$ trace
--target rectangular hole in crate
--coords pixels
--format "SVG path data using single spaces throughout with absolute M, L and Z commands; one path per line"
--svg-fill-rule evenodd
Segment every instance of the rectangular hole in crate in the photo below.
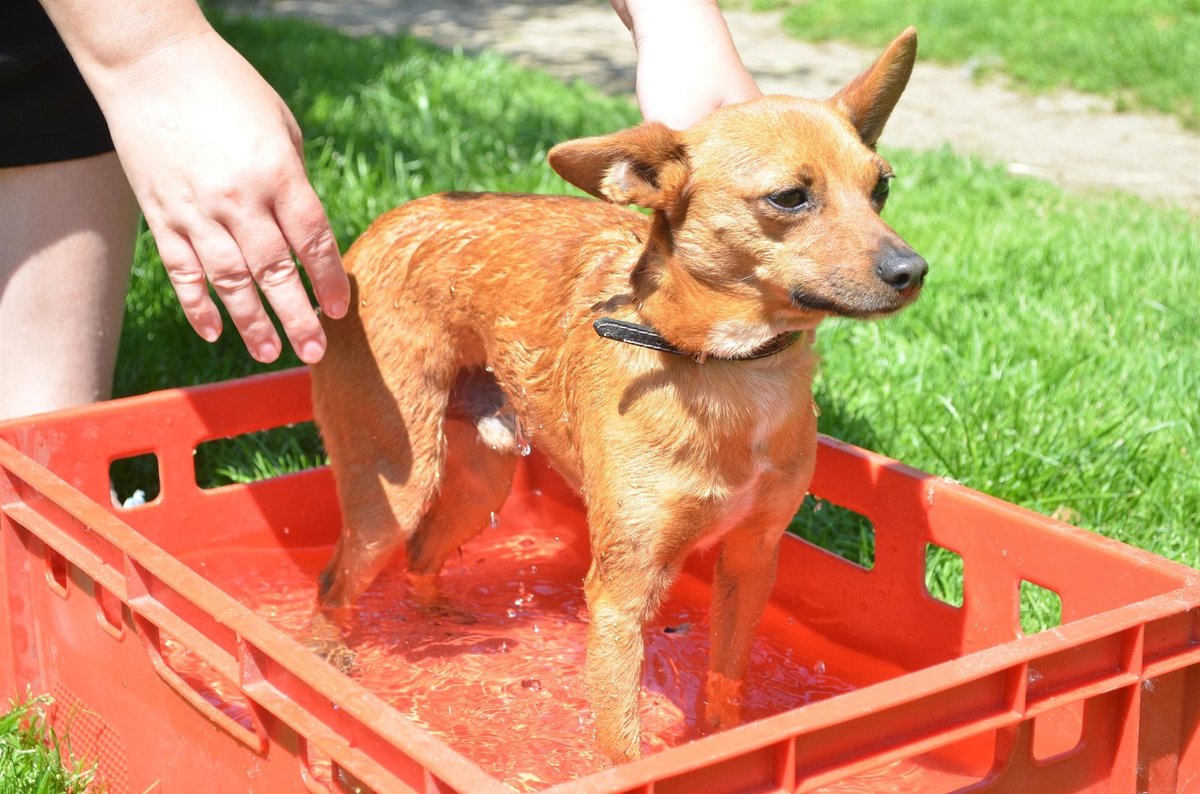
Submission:
M 160 494 L 159 460 L 152 452 L 111 461 L 109 468 L 109 480 L 111 485 L 114 504 L 125 509 L 131 509 L 154 501 Z
M 928 593 L 934 598 L 952 606 L 961 608 L 964 601 L 964 564 L 961 555 L 933 543 L 927 543 L 925 557 L 925 586 Z
M 53 591 L 64 597 L 67 593 L 67 585 L 69 577 L 69 564 L 65 557 L 47 545 L 44 549 L 44 558 L 47 583 Z
M 875 528 L 868 518 L 860 514 L 809 494 L 789 526 L 789 531 L 809 543 L 833 554 L 865 570 L 873 569 L 875 562 Z
M 118 637 L 124 632 L 124 606 L 118 598 L 97 582 L 93 582 L 93 596 L 96 603 L 97 619 L 104 628 L 111 634 Z
M 159 629 L 159 634 L 163 662 L 175 672 L 183 682 L 201 697 L 231 720 L 248 730 L 254 729 L 249 702 L 235 684 L 203 660 L 187 646 L 168 633 Z
M 877 792 L 918 792 L 922 794 L 947 794 L 984 789 L 995 776 L 999 735 L 994 731 L 987 731 L 952 743 L 914 757 L 894 761 L 816 789 L 814 794 L 843 794 Z
M 1022 579 L 1019 586 L 1019 609 L 1020 629 L 1027 636 L 1061 625 L 1062 605 L 1061 599 L 1057 592 Z
M 373 794 L 373 790 L 369 788 L 350 773 L 332 761 L 328 754 L 312 744 L 301 735 L 298 739 L 302 780 L 311 791 L 328 792 L 332 794 L 343 792 L 350 794 Z
M 1085 700 L 1079 700 L 1050 710 L 1034 718 L 1032 727 L 1031 750 L 1033 758 L 1039 762 L 1047 762 L 1067 756 L 1082 748 L 1083 741 Z
M 232 437 L 216 439 L 198 445 L 194 457 L 196 481 L 202 489 L 210 489 L 236 483 L 249 483 L 324 465 L 327 459 L 315 425 L 312 421 L 308 421 Z

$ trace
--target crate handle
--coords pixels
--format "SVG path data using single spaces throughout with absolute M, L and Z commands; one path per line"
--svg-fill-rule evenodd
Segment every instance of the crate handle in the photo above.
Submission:
M 151 600 L 158 609 L 147 609 L 148 604 L 144 601 L 135 606 L 131 603 L 134 623 L 154 670 L 164 682 L 192 706 L 236 739 L 261 756 L 266 750 L 268 742 L 267 734 L 257 715 L 256 704 L 247 697 L 252 728 L 248 728 L 211 703 L 187 682 L 167 661 L 162 650 L 160 622 L 172 622 L 166 616 L 174 617 L 164 606 Z M 162 610 L 157 620 L 151 618 L 146 612 Z M 181 636 L 173 632 L 169 632 L 175 637 Z M 183 626 L 183 630 L 186 634 L 188 629 Z

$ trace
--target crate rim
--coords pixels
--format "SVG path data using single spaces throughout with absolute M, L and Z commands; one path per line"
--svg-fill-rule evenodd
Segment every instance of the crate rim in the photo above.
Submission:
M 945 689 L 946 677 L 955 673 L 956 687 L 997 675 L 1024 675 L 1030 662 L 1067 643 L 1075 645 L 1140 630 L 1147 622 L 1200 607 L 1200 571 L 1105 536 L 1063 522 L 822 434 L 819 445 L 865 460 L 870 466 L 929 482 L 931 488 L 952 490 L 958 497 L 981 501 L 1016 518 L 1036 518 L 1045 529 L 1099 544 L 1175 580 L 1177 587 L 1150 598 L 1081 618 L 1037 634 L 1024 636 L 891 678 L 662 751 L 651 756 L 550 787 L 547 792 L 627 790 L 696 768 L 696 758 L 709 763 L 732 759 L 857 717 L 908 703 Z M 145 569 L 178 594 L 195 601 L 192 593 L 220 606 L 210 616 L 236 635 L 240 657 L 248 648 L 266 652 L 287 649 L 287 671 L 421 764 L 436 778 L 463 791 L 515 791 L 352 679 L 335 671 L 293 639 L 149 540 L 114 513 L 82 493 L 3 437 L 15 431 L 20 435 L 47 419 L 56 423 L 94 416 L 95 411 L 119 411 L 151 402 L 222 391 L 252 382 L 265 385 L 308 378 L 304 367 L 218 382 L 172 389 L 0 422 L 0 468 L 36 489 L 84 527 L 121 551 L 127 561 Z M 1017 723 L 1031 715 L 1024 708 L 997 715 L 996 727 Z M 1200 653 L 1198 647 L 1155 675 L 1183 666 Z M 265 709 L 239 679 L 229 681 L 250 701 Z M 253 488 L 253 483 L 224 485 L 220 490 Z M 1101 692 L 1128 684 L 1114 677 Z M 118 589 L 112 593 L 129 606 L 129 592 Z M 315 744 L 338 760 L 339 748 Z M 84 567 L 68 550 L 56 549 L 77 566 Z M 12 503 L 3 503 L 0 509 L 11 515 Z M 379 725 L 380 708 L 390 717 Z M 313 469 L 280 476 L 304 476 Z M 877 766 L 880 759 L 872 757 L 868 766 Z M 341 764 L 354 773 L 353 762 Z

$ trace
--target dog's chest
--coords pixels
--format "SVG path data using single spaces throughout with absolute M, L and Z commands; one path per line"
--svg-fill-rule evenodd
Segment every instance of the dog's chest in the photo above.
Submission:
M 713 472 L 715 476 L 709 491 L 712 497 L 708 525 L 697 542 L 698 548 L 709 546 L 750 519 L 775 514 L 777 504 L 798 503 L 807 484 L 797 473 L 805 469 L 803 458 L 812 454 L 804 440 L 816 436 L 810 395 L 804 391 L 786 396 L 786 402 L 781 402 L 783 389 L 761 388 L 755 391 L 757 398 L 744 407 L 749 409 L 749 420 L 740 428 L 741 432 L 725 434 L 715 449 Z

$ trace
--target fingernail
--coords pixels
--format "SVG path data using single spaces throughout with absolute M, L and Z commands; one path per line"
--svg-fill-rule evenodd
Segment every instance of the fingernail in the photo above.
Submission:
M 339 302 L 334 302 L 329 305 L 326 312 L 332 318 L 337 319 L 342 317 L 346 314 L 348 306 L 345 302 L 337 301 Z
M 258 347 L 257 357 L 260 362 L 265 363 L 271 363 L 279 356 L 279 349 L 274 343 L 264 343 Z
M 311 340 L 303 344 L 299 354 L 301 359 L 306 363 L 312 364 L 318 362 L 323 356 L 325 350 L 324 346 L 315 340 Z
M 219 338 L 220 332 L 215 326 L 206 325 L 199 329 L 199 335 L 206 341 L 210 343 L 214 342 Z

